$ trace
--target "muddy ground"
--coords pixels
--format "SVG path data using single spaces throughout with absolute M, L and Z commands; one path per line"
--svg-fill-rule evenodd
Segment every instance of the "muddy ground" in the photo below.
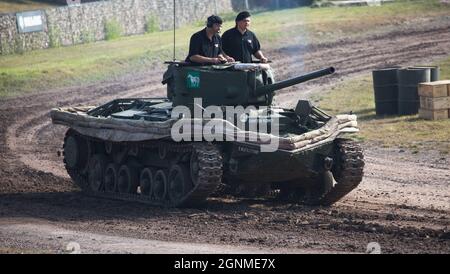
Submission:
M 69 242 L 79 242 L 84 253 L 316 253 L 365 252 L 369 242 L 378 242 L 385 253 L 450 253 L 450 156 L 431 151 L 414 154 L 398 149 L 383 149 L 365 142 L 366 167 L 365 177 L 359 188 L 331 208 L 308 207 L 294 204 L 282 204 L 267 200 L 245 200 L 233 198 L 211 199 L 205 209 L 175 209 L 153 208 L 139 204 L 97 199 L 83 196 L 71 183 L 57 154 L 61 149 L 65 128 L 52 125 L 48 115 L 50 109 L 57 106 L 97 105 L 119 97 L 154 97 L 165 95 L 164 87 L 160 84 L 163 66 L 155 65 L 156 69 L 138 74 L 128 75 L 93 85 L 40 92 L 34 95 L 0 101 L 0 252 L 15 253 L 19 252 L 62 253 Z M 424 19 L 422 24 L 404 22 L 398 31 L 392 25 L 357 38 L 344 38 L 336 42 L 268 50 L 267 55 L 275 61 L 273 65 L 279 79 L 293 76 L 295 71 L 308 71 L 332 65 L 339 70 L 335 76 L 313 81 L 299 89 L 289 88 L 277 96 L 277 102 L 286 106 L 292 105 L 299 99 L 330 88 L 333 84 L 382 66 L 424 64 L 448 56 L 450 47 L 450 17 Z

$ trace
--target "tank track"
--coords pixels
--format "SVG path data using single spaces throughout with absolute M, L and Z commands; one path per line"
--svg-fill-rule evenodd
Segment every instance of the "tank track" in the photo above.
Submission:
M 164 145 L 168 152 L 177 153 L 196 153 L 199 167 L 198 172 L 197 182 L 189 192 L 175 203 L 171 201 L 167 198 L 163 201 L 158 201 L 149 197 L 136 193 L 137 194 L 112 193 L 104 191 L 93 191 L 89 186 L 88 177 L 85 170 L 69 167 L 64 153 L 64 164 L 69 175 L 77 186 L 81 188 L 83 192 L 90 196 L 116 200 L 135 202 L 147 204 L 152 206 L 169 207 L 197 207 L 202 206 L 211 195 L 216 192 L 218 188 L 222 186 L 223 168 L 223 160 L 221 151 L 216 145 L 209 143 L 200 143 L 180 144 L 157 141 L 140 144 L 144 148 L 153 147 Z M 88 142 L 96 140 L 79 134 L 73 130 L 68 130 L 64 140 L 64 150 L 65 152 L 67 140 L 70 136 L 76 136 L 76 138 L 82 138 Z
M 330 206 L 339 201 L 352 191 L 358 187 L 362 180 L 364 175 L 364 168 L 365 164 L 364 159 L 363 150 L 359 144 L 351 140 L 343 139 L 338 139 L 336 142 L 336 149 L 338 160 L 336 160 L 336 165 L 332 170 L 334 178 L 336 182 L 334 186 L 330 190 L 315 201 L 314 204 L 325 206 Z
M 140 194 L 127 194 L 114 192 L 94 191 L 90 188 L 86 169 L 70 168 L 64 156 L 64 162 L 68 173 L 76 185 L 82 189 L 85 193 L 91 196 L 110 199 L 144 203 L 152 206 L 173 207 L 195 207 L 202 206 L 209 197 L 221 196 L 224 187 L 223 178 L 224 169 L 222 154 L 218 146 L 208 143 L 197 143 L 181 144 L 156 141 L 138 144 L 143 148 L 156 148 L 163 145 L 168 152 L 180 154 L 191 154 L 195 152 L 197 156 L 199 166 L 197 183 L 194 186 L 185 196 L 174 203 L 167 199 L 160 201 L 146 197 Z M 336 151 L 335 164 L 332 170 L 335 183 L 328 191 L 315 194 L 314 197 L 303 199 L 296 195 L 285 200 L 293 202 L 311 205 L 330 206 L 340 200 L 356 188 L 361 183 L 364 173 L 364 160 L 363 151 L 359 144 L 353 141 L 344 139 L 339 139 L 335 141 Z M 65 152 L 67 140 L 70 136 L 75 136 L 83 139 L 87 144 L 99 141 L 81 135 L 70 129 L 66 134 L 63 147 Z M 279 191 L 256 196 L 260 197 L 273 198 L 284 200 L 280 195 Z

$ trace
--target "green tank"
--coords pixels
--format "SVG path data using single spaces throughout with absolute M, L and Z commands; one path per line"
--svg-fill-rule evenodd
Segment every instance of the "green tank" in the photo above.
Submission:
M 272 105 L 274 95 L 278 90 L 334 73 L 334 68 L 328 68 L 290 79 L 276 82 L 270 66 L 257 64 L 229 64 L 214 66 L 192 66 L 182 63 L 170 63 L 161 83 L 167 85 L 167 98 L 152 98 L 118 99 L 98 107 L 69 107 L 51 110 L 53 123 L 68 127 L 63 146 L 64 163 L 68 173 L 76 184 L 88 194 L 100 197 L 140 202 L 155 206 L 176 207 L 195 207 L 204 205 L 209 197 L 228 195 L 274 199 L 305 204 L 329 206 L 337 202 L 359 185 L 363 177 L 364 159 L 362 150 L 359 144 L 342 136 L 358 132 L 357 119 L 354 115 L 330 116 L 307 101 L 300 100 L 294 110 Z

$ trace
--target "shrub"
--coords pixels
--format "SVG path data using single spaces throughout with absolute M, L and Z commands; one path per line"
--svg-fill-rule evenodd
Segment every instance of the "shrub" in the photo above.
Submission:
M 52 48 L 57 48 L 61 46 L 60 33 L 60 32 L 58 28 L 53 26 L 54 27 L 49 27 L 49 33 L 48 31 L 49 39 L 49 47 Z
M 122 36 L 122 29 L 119 23 L 114 19 L 110 20 L 107 20 L 105 23 L 105 39 L 107 40 L 111 40 L 116 39 Z
M 14 52 L 17 54 L 24 54 L 26 50 L 25 45 L 25 40 L 19 37 L 16 37 L 15 39 L 14 48 Z
M 145 29 L 146 33 L 151 33 L 160 31 L 160 28 L 158 18 L 150 15 L 150 17 L 149 15 L 146 22 Z

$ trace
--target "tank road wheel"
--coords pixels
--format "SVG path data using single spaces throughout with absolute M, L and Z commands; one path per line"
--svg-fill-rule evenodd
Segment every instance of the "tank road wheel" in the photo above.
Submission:
M 152 190 L 153 188 L 153 196 L 155 200 L 160 202 L 165 201 L 168 190 L 168 182 L 166 174 L 163 170 L 160 170 L 156 172 L 156 173 L 153 180 L 153 185 Z
M 312 204 L 326 206 L 330 206 L 339 201 L 357 187 L 361 182 L 363 178 L 365 165 L 363 151 L 360 145 L 351 140 L 341 139 L 335 140 L 335 160 L 331 172 L 324 174 L 322 180 L 323 186 L 323 190 L 322 194 L 311 201 Z M 332 186 L 331 187 L 329 181 L 334 178 Z
M 138 167 L 134 164 L 135 163 L 129 162 L 125 165 L 121 166 L 118 173 L 117 186 L 118 192 L 122 194 L 136 194 L 139 183 L 139 172 Z
M 185 166 L 179 165 L 174 165 L 171 169 L 169 173 L 168 182 L 169 189 L 168 190 L 169 198 L 173 206 L 179 206 L 183 201 L 187 194 L 191 191 L 193 187 L 191 179 L 189 170 Z
M 108 160 L 106 156 L 99 154 L 92 156 L 92 158 L 89 164 L 88 179 L 90 190 L 94 192 L 101 192 L 104 185 L 104 172 L 106 171 L 106 167 L 108 163 Z
M 108 165 L 105 172 L 105 177 L 104 181 L 105 187 L 105 191 L 108 193 L 115 193 L 117 190 L 118 168 L 119 170 L 118 165 L 112 163 Z
M 150 168 L 146 168 L 141 172 L 140 177 L 140 186 L 141 194 L 146 197 L 151 197 L 151 196 L 153 192 L 152 186 L 153 188 L 153 181 L 154 177 L 153 172 Z

